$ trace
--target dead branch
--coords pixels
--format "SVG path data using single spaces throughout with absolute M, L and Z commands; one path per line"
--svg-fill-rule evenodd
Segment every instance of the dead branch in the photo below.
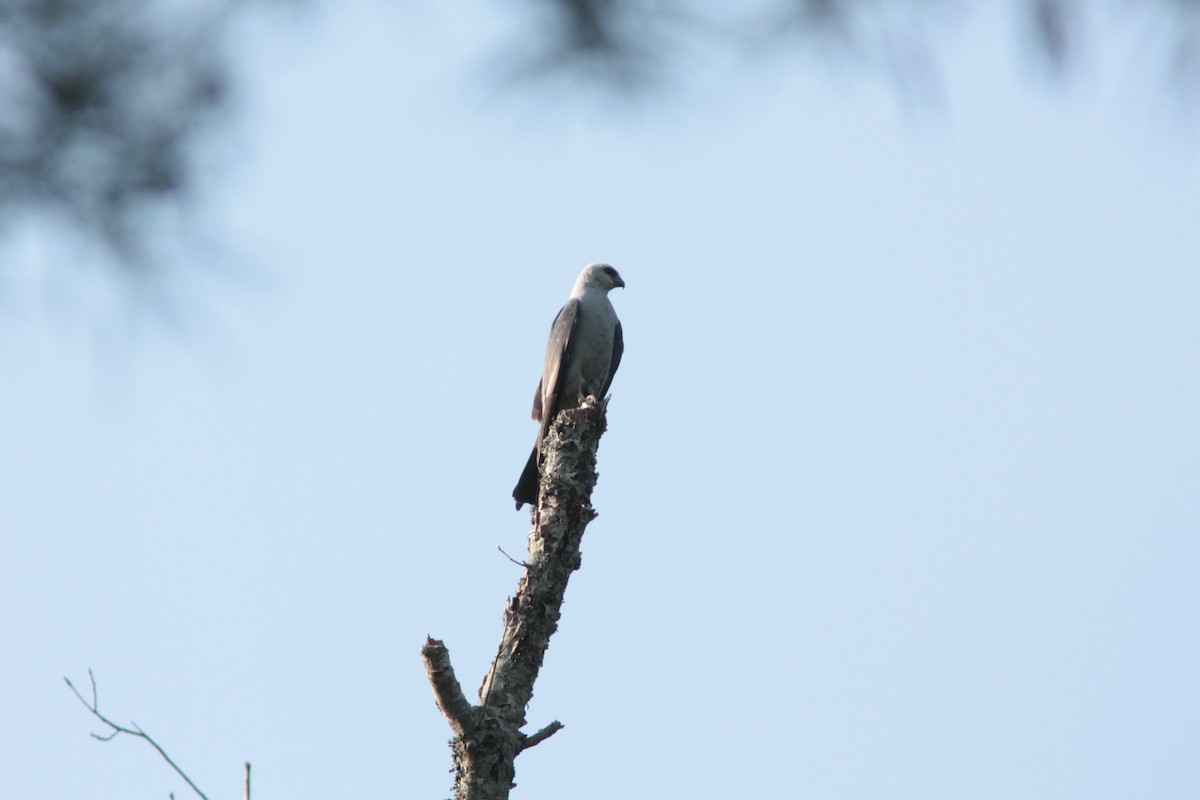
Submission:
M 106 734 L 91 733 L 92 737 L 100 741 L 110 741 L 120 734 L 125 734 L 142 739 L 149 743 L 202 800 L 209 800 L 201 790 L 158 743 L 134 722 L 130 723 L 131 728 L 119 725 L 108 718 L 98 710 L 98 692 L 93 672 L 89 667 L 88 672 L 91 684 L 92 698 L 90 704 L 82 695 L 69 678 L 64 677 L 64 681 L 80 701 L 95 717 L 109 728 L 110 732 Z M 249 764 L 246 764 L 246 796 L 249 800 Z
M 479 690 L 480 704 L 472 706 L 463 695 L 443 642 L 429 638 L 421 651 L 437 703 L 456 735 L 451 744 L 456 775 L 455 790 L 457 800 L 506 800 L 514 784 L 516 754 L 539 744 L 564 727 L 557 719 L 530 736 L 520 732 L 526 723 L 525 710 L 533 696 L 533 688 L 552 635 L 556 630 L 569 577 L 581 564 L 580 545 L 585 526 L 597 516 L 589 501 L 596 482 L 596 451 L 606 423 L 606 402 L 588 398 L 580 408 L 560 411 L 543 443 L 540 498 L 533 515 L 535 526 L 529 536 L 529 556 L 524 573 L 506 607 L 502 639 L 496 657 Z
M 522 742 L 521 747 L 522 751 L 533 747 L 545 740 L 560 730 L 565 726 L 560 722 L 555 720 L 534 734 L 525 738 Z

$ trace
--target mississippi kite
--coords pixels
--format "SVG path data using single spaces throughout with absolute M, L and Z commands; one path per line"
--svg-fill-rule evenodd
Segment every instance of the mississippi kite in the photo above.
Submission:
M 619 273 L 610 265 L 595 263 L 585 267 L 575 282 L 570 297 L 553 322 L 546 351 L 543 374 L 534 397 L 532 418 L 540 424 L 536 443 L 512 495 L 519 510 L 526 502 L 536 507 L 538 499 L 540 450 L 544 437 L 557 414 L 564 409 L 575 408 L 589 395 L 604 399 L 623 354 L 622 328 L 607 294 L 612 288 L 626 286 Z

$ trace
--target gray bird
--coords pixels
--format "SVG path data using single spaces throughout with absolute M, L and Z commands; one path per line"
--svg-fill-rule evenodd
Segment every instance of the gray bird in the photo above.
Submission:
M 622 328 L 608 296 L 610 289 L 626 285 L 614 267 L 594 262 L 585 267 L 575 282 L 570 297 L 553 322 L 546 350 L 543 374 L 534 397 L 532 419 L 540 423 L 536 444 L 512 494 L 518 511 L 526 502 L 536 507 L 538 501 L 540 448 L 551 423 L 561 410 L 578 407 L 589 394 L 602 400 L 607 393 L 623 353 Z

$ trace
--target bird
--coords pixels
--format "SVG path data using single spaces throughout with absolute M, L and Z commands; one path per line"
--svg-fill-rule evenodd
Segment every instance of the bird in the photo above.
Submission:
M 623 354 L 622 327 L 608 296 L 612 288 L 625 288 L 625 283 L 618 271 L 608 264 L 592 263 L 584 267 L 575 282 L 569 298 L 552 323 L 544 361 L 543 374 L 534 396 L 532 418 L 540 424 L 536 442 L 513 493 L 518 511 L 526 502 L 536 508 L 539 494 L 539 467 L 541 446 L 549 427 L 561 410 L 578 407 L 588 395 L 602 398 L 606 396 Z

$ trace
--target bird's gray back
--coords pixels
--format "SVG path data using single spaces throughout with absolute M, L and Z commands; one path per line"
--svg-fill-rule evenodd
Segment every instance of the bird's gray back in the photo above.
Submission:
M 570 336 L 569 362 L 560 378 L 559 409 L 576 406 L 584 396 L 600 394 L 606 385 L 610 374 L 617 315 L 605 292 L 588 292 L 581 298 L 575 327 Z

